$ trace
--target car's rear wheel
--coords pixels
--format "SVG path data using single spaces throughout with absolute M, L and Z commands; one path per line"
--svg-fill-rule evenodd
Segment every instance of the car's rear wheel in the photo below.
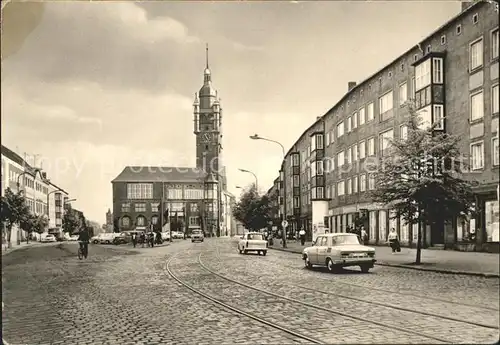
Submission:
M 98 244 L 100 242 L 98 240 L 94 240 L 93 242 L 94 244 Z
M 265 249 L 264 251 L 262 251 L 263 256 L 266 256 L 267 252 Z
M 311 269 L 312 267 L 312 265 L 308 256 L 306 255 L 304 259 L 304 264 L 307 269 Z
M 243 252 L 245 255 L 249 252 L 247 250 L 243 250 Z
M 366 265 L 361 265 L 360 268 L 362 273 L 368 273 L 371 268 L 370 266 Z

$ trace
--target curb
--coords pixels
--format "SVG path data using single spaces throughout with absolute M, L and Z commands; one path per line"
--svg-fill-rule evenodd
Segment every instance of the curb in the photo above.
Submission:
M 17 250 L 25 248 L 30 248 L 36 246 L 40 244 L 41 243 L 37 242 L 32 244 L 32 243 L 24 245 L 17 245 L 8 249 L 3 249 L 2 247 L 2 256 L 7 255 Z
M 462 275 L 471 276 L 475 276 L 487 278 L 500 278 L 500 274 L 494 273 L 489 273 L 466 271 L 434 268 L 418 267 L 410 265 L 400 264 L 387 263 L 383 262 L 376 262 L 375 265 L 382 266 L 399 268 L 406 269 L 410 269 L 420 271 L 424 271 L 437 273 L 448 274 Z M 269 247 L 269 249 L 285 252 L 297 254 L 301 254 L 301 251 L 294 250 L 290 250 L 279 248 Z

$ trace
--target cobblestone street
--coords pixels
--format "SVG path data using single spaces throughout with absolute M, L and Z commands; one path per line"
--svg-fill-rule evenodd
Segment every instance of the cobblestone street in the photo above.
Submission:
M 306 270 L 298 254 L 273 251 L 264 256 L 238 254 L 235 241 L 226 239 L 209 239 L 203 244 L 179 240 L 168 246 L 134 250 L 129 246 L 90 246 L 90 258 L 79 262 L 76 256 L 77 245 L 70 243 L 19 249 L 3 257 L 3 337 L 10 344 L 203 344 L 264 343 L 268 344 L 315 343 L 493 343 L 498 340 L 499 306 L 499 279 L 445 274 L 377 266 L 368 274 L 347 270 L 334 275 L 320 269 Z

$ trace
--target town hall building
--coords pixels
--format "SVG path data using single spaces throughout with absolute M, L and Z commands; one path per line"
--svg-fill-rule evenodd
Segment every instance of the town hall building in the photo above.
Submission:
M 233 222 L 232 211 L 235 199 L 227 190 L 226 170 L 222 163 L 222 108 L 216 91 L 212 84 L 212 77 L 208 62 L 208 46 L 203 86 L 195 96 L 193 105 L 194 125 L 194 132 L 196 143 L 196 167 L 127 166 L 112 182 L 113 198 L 113 231 L 142 230 L 151 229 L 167 231 L 173 229 L 189 232 L 189 229 L 201 227 L 207 236 L 226 236 L 231 234 Z

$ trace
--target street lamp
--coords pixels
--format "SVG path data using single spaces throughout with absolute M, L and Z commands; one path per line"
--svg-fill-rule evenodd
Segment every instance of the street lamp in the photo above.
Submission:
M 248 137 L 253 140 L 260 140 L 267 141 L 273 143 L 274 143 L 280 146 L 282 150 L 282 155 L 283 177 L 283 221 L 286 221 L 287 211 L 286 212 L 287 207 L 286 198 L 286 186 L 285 169 L 286 165 L 285 162 L 286 154 L 284 146 L 279 142 L 278 141 L 262 137 L 257 134 L 255 134 Z M 283 248 L 287 248 L 286 241 L 286 236 L 287 232 L 285 226 L 283 226 L 283 235 L 282 242 Z
M 248 173 L 254 176 L 255 180 L 255 183 L 257 194 L 259 193 L 258 184 L 258 179 L 256 175 L 256 174 L 251 171 L 244 169 L 239 168 L 239 171 L 243 172 Z

